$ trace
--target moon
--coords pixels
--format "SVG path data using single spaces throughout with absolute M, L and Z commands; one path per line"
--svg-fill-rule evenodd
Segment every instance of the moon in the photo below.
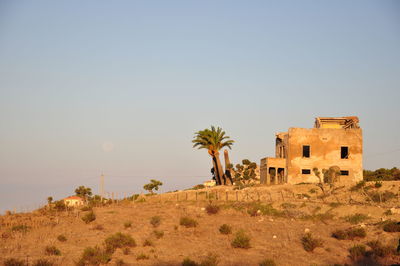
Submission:
M 114 144 L 112 142 L 106 141 L 108 142 L 104 142 L 102 145 L 102 150 L 105 152 L 111 152 L 114 148 Z

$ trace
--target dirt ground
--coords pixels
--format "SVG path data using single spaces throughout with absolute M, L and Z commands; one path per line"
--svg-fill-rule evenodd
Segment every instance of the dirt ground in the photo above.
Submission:
M 251 216 L 248 212 L 253 203 L 257 206 L 258 202 L 212 201 L 221 208 L 218 213 L 209 215 L 205 209 L 209 202 L 201 200 L 197 201 L 149 200 L 142 202 L 125 201 L 107 206 L 93 208 L 97 220 L 87 224 L 80 219 L 86 212 L 78 210 L 53 214 L 45 214 L 37 212 L 0 216 L 0 263 L 10 258 L 24 259 L 31 265 L 36 259 L 44 258 L 58 265 L 75 265 L 86 247 L 102 246 L 107 237 L 118 232 L 130 235 L 135 239 L 137 246 L 130 249 L 130 253 L 125 255 L 121 249 L 116 250 L 109 265 L 115 265 L 117 261 L 122 259 L 125 265 L 181 265 L 186 257 L 199 263 L 214 254 L 218 257 L 219 265 L 257 265 L 265 259 L 271 259 L 278 265 L 313 265 L 356 264 L 350 259 L 348 249 L 356 244 L 365 244 L 372 240 L 377 240 L 396 250 L 398 244 L 400 233 L 383 231 L 380 222 L 388 219 L 400 221 L 399 201 L 397 197 L 386 202 L 369 202 L 361 192 L 349 192 L 349 187 L 342 188 L 330 201 L 314 200 L 321 191 L 310 193 L 316 185 L 305 185 L 293 186 L 283 185 L 279 186 L 250 188 L 249 191 L 291 191 L 293 198 L 285 197 L 281 200 L 272 201 L 273 208 L 285 214 L 275 214 Z M 363 227 L 368 234 L 365 238 L 350 240 L 339 240 L 331 236 L 334 230 Z M 305 251 L 300 238 L 307 232 L 323 241 L 322 247 L 318 247 L 312 252 Z M 243 229 L 250 238 L 250 249 L 232 248 L 231 243 L 237 231 Z M 388 265 L 400 263 L 400 256 L 390 254 L 368 265 Z M 349 223 L 343 217 L 357 213 L 364 214 L 368 217 L 365 221 L 354 224 Z M 187 228 L 180 225 L 180 218 L 186 216 L 195 219 L 199 224 L 193 228 Z M 60 256 L 50 256 L 45 254 L 45 246 L 54 245 L 62 252 Z M 379 191 L 399 191 L 399 183 L 387 182 Z M 223 224 L 232 225 L 232 234 L 224 235 L 219 232 L 219 227 Z M 161 224 L 156 228 L 149 222 L 152 216 L 161 216 Z M 29 226 L 27 232 L 12 231 L 13 226 L 23 224 Z M 154 235 L 153 230 L 164 231 L 164 236 L 158 240 Z M 64 243 L 56 239 L 62 233 L 67 239 Z M 151 240 L 154 246 L 143 246 L 144 240 Z M 149 259 L 137 260 L 139 254 L 145 254 Z M 316 194 L 309 198 L 295 195 Z M 230 187 L 217 188 L 222 191 L 232 190 Z M 125 228 L 125 222 L 131 222 L 131 227 Z M 331 204 L 337 199 L 341 204 Z M 264 205 L 271 203 L 261 200 Z

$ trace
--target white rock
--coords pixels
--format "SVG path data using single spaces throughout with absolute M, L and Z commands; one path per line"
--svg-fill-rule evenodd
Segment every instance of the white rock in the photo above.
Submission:
M 269 221 L 273 222 L 274 221 L 271 217 L 269 220 Z
M 203 207 L 202 206 L 201 211 L 205 211 L 205 208 Z
M 363 223 L 361 223 L 360 226 L 361 227 L 363 228 L 367 226 Z
M 273 235 L 273 239 L 276 239 L 278 237 L 275 235 Z
M 260 215 L 261 214 L 261 210 L 257 210 L 257 214 Z
M 306 228 L 305 228 L 304 232 L 307 233 L 311 232 L 310 231 L 310 229 Z

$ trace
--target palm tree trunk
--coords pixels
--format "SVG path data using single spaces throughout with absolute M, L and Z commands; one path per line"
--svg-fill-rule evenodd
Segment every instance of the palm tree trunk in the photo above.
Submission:
M 217 164 L 217 157 L 214 155 L 212 155 L 212 157 L 214 168 L 215 177 L 216 181 L 216 185 L 221 185 L 221 180 L 220 175 L 221 177 Z
M 218 151 L 214 153 L 214 155 L 216 166 L 216 175 L 219 181 L 219 185 L 221 185 L 222 184 L 223 172 L 220 159 L 219 157 L 219 153 Z

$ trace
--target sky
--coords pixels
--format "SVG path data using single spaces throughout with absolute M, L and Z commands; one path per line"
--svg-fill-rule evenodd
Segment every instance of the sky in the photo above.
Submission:
M 89 186 L 98 194 L 99 175 L 105 174 L 105 191 L 119 193 L 141 193 L 143 185 L 153 178 L 163 181 L 162 191 L 187 188 L 210 178 L 211 159 L 205 150 L 193 150 L 191 141 L 195 132 L 213 125 L 222 127 L 235 142 L 230 153 L 231 161 L 237 163 L 246 158 L 259 163 L 261 158 L 274 155 L 274 134 L 292 127 L 312 127 L 316 116 L 359 116 L 364 138 L 364 165 L 366 169 L 400 167 L 400 3 L 395 1 L 105 1 L 14 1 L 0 0 L 0 213 L 7 209 L 22 211 L 35 208 L 45 203 L 48 196 L 58 199 L 72 194 L 79 185 Z

